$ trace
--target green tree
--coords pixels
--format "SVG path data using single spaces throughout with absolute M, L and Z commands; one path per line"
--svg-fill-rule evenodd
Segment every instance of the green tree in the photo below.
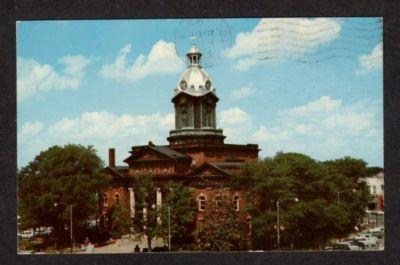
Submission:
M 131 218 L 129 210 L 119 205 L 117 205 L 113 207 L 111 215 L 111 220 L 112 228 L 111 235 L 119 237 L 126 234 L 130 234 L 130 230 L 132 226 L 132 218 Z
M 205 211 L 203 213 L 203 221 L 200 222 L 197 233 L 197 237 L 201 250 L 212 251 L 241 251 L 249 249 L 249 240 L 250 230 L 245 217 L 242 212 L 236 211 L 233 201 L 225 196 L 216 194 L 213 198 L 209 198 Z
M 176 249 L 185 245 L 193 242 L 194 222 L 196 207 L 193 190 L 181 182 L 168 183 L 164 188 L 166 195 L 165 200 L 162 205 L 161 232 L 166 242 L 168 242 L 168 229 L 170 224 L 171 241 L 171 245 Z
M 154 238 L 161 235 L 161 221 L 160 223 L 161 210 L 156 204 L 156 192 L 157 188 L 154 182 L 154 176 L 150 175 L 140 176 L 139 175 L 134 177 L 133 181 L 133 185 L 135 196 L 135 215 L 133 219 L 133 228 L 136 236 L 140 241 L 146 235 L 149 251 L 153 250 L 152 249 L 151 241 Z
M 305 155 L 296 153 L 278 153 L 272 158 L 267 158 L 258 163 L 245 165 L 241 175 L 234 178 L 237 184 L 248 189 L 248 210 L 252 217 L 252 240 L 253 248 L 272 249 L 277 247 L 276 229 L 277 201 L 283 201 L 280 205 L 280 212 L 281 246 L 285 248 L 293 247 L 300 248 L 318 248 L 325 244 L 330 238 L 343 236 L 352 231 L 359 220 L 363 216 L 368 199 L 368 192 L 365 185 L 361 180 L 366 175 L 366 165 L 364 161 L 351 158 L 346 158 L 324 162 L 319 162 Z M 300 202 L 296 203 L 292 200 L 283 200 L 287 198 L 298 198 Z M 340 195 L 340 206 L 338 202 L 338 191 Z
M 96 153 L 95 149 L 91 146 L 86 147 L 79 145 L 68 144 L 64 146 L 53 146 L 37 155 L 27 166 L 21 168 L 18 173 L 18 212 L 21 217 L 22 224 L 22 228 L 44 226 L 52 226 L 58 239 L 66 235 L 65 227 L 70 227 L 70 210 L 72 205 L 72 211 L 74 226 L 92 217 L 97 213 L 98 207 L 98 193 L 105 189 L 108 184 L 107 178 L 103 173 L 103 163 Z

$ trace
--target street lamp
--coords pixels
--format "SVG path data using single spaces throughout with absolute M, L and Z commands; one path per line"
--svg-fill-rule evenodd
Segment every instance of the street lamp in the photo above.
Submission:
M 170 216 L 171 208 L 169 204 L 167 208 L 168 210 L 168 246 L 170 252 L 171 250 L 171 231 L 170 220 Z M 156 206 L 154 203 L 152 206 L 153 210 L 154 208 L 155 210 Z
M 171 251 L 171 234 L 170 219 L 170 212 L 171 208 L 169 204 L 168 207 L 168 240 L 169 240 L 168 244 L 169 252 Z
M 71 247 L 71 253 L 73 253 L 74 244 L 73 237 L 73 204 L 70 204 L 70 231 Z M 54 207 L 58 208 L 58 204 L 56 201 L 54 204 Z
M 351 188 L 349 189 L 344 189 L 337 192 L 337 203 L 339 208 L 340 206 L 340 194 L 344 192 L 352 190 L 350 191 L 355 192 L 357 191 L 355 189 L 351 189 Z
M 74 244 L 73 237 L 73 206 L 71 203 L 70 208 L 70 230 L 71 246 L 71 253 L 73 253 Z
M 284 202 L 285 201 L 289 200 L 293 200 L 293 201 L 297 202 L 300 200 L 296 197 L 291 197 L 293 198 L 286 198 L 279 200 L 276 201 L 277 211 L 277 247 L 279 250 L 280 246 L 280 213 L 280 204 Z

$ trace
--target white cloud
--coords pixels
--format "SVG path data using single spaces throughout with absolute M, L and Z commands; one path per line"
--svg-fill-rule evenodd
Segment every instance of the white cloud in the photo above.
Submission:
M 276 152 L 282 150 L 300 152 L 313 156 L 318 159 L 331 159 L 348 155 L 356 156 L 363 158 L 372 152 L 381 152 L 383 140 L 383 128 L 380 120 L 383 110 L 381 100 L 370 100 L 366 99 L 347 105 L 343 104 L 341 100 L 332 98 L 328 96 L 323 96 L 318 99 L 310 102 L 302 106 L 295 107 L 278 112 L 278 122 L 271 126 L 267 126 L 263 125 L 248 137 L 253 141 L 260 144 L 264 154 L 272 155 Z
M 359 64 L 360 68 L 356 70 L 357 75 L 358 74 L 366 74 L 372 71 L 382 69 L 383 61 L 383 45 L 381 41 L 379 44 L 375 46 L 371 53 L 371 54 L 366 55 L 362 55 L 358 57 Z
M 227 137 L 227 142 L 244 143 L 247 141 L 247 135 L 251 129 L 252 121 L 250 116 L 244 111 L 239 108 L 235 107 L 230 109 L 224 110 L 219 114 L 220 120 L 219 125 L 224 129 L 224 133 Z
M 233 66 L 233 68 L 239 71 L 246 71 L 252 67 L 260 63 L 260 59 L 255 56 L 251 57 L 247 57 L 238 59 Z
M 174 74 L 182 71 L 184 67 L 184 62 L 177 56 L 174 44 L 159 40 L 152 48 L 148 55 L 140 54 L 132 64 L 127 58 L 132 49 L 131 43 L 126 45 L 119 51 L 113 63 L 103 66 L 100 71 L 100 75 L 105 78 L 112 79 L 119 81 L 130 82 L 134 82 L 152 75 Z
M 319 115 L 323 115 L 332 111 L 340 107 L 342 103 L 341 100 L 334 100 L 329 97 L 329 96 L 323 96 L 318 99 L 308 103 L 306 105 L 292 108 L 291 109 L 283 110 L 280 115 L 299 116 L 306 116 L 314 114 Z
M 41 151 L 53 145 L 61 145 L 69 143 L 74 143 L 86 145 L 93 145 L 98 151 L 103 160 L 107 161 L 107 149 L 114 146 L 117 150 L 117 155 L 118 163 L 122 164 L 122 160 L 128 156 L 131 146 L 145 144 L 150 140 L 158 144 L 166 144 L 166 139 L 169 130 L 173 129 L 175 117 L 173 113 L 162 115 L 158 113 L 147 115 L 131 115 L 127 114 L 117 115 L 104 111 L 101 112 L 85 112 L 81 116 L 74 118 L 65 117 L 58 121 L 44 128 L 43 124 L 39 122 L 25 124 L 18 135 L 18 139 L 19 153 L 18 158 L 20 167 L 22 161 L 30 161 Z
M 84 74 L 84 69 L 92 62 L 92 58 L 88 58 L 82 55 L 70 56 L 72 55 L 68 55 L 63 57 L 58 60 L 59 63 L 65 66 L 64 73 L 68 75 L 77 76 L 83 76 Z
M 157 133 L 172 128 L 174 124 L 174 117 L 173 113 L 163 116 L 158 113 L 150 115 L 143 115 L 135 116 L 127 114 L 124 114 L 120 116 L 104 111 L 102 112 L 88 112 L 84 113 L 78 118 L 73 119 L 69 118 L 64 118 L 52 125 L 48 129 L 48 133 L 59 137 L 79 140 L 92 139 L 124 138 L 132 136 L 143 136 Z
M 321 45 L 326 44 L 337 38 L 341 30 L 341 26 L 337 20 L 329 18 L 262 18 L 252 31 L 248 32 L 240 32 L 236 37 L 235 43 L 231 48 L 224 51 L 223 54 L 228 58 L 235 60 L 234 64 L 234 68 L 241 71 L 245 71 L 254 66 L 262 62 L 260 59 L 266 57 L 278 59 L 292 58 L 294 57 L 298 58 L 308 53 L 314 52 Z
M 93 60 L 82 55 L 71 56 L 70 54 L 59 59 L 58 62 L 65 67 L 64 68 L 61 73 L 55 71 L 53 67 L 47 64 L 42 64 L 32 59 L 27 59 L 22 57 L 18 57 L 17 64 L 17 97 L 18 101 L 26 99 L 28 97 L 41 92 L 47 92 L 53 90 L 64 90 L 68 89 L 73 90 L 79 88 L 84 77 L 85 73 L 85 69 L 91 62 Z
M 251 83 L 248 84 L 238 89 L 232 91 L 230 95 L 231 99 L 234 100 L 238 100 L 249 96 L 254 94 L 256 91 L 256 90 Z
M 24 138 L 28 136 L 35 135 L 42 131 L 43 127 L 43 123 L 38 121 L 34 122 L 25 122 L 22 126 L 20 133 L 18 135 L 19 138 Z
M 221 111 L 220 116 L 220 123 L 222 127 L 229 126 L 243 125 L 248 123 L 249 121 L 250 123 L 250 118 L 248 114 L 239 108 L 235 107 L 227 110 Z
M 259 126 L 261 127 L 250 136 L 251 141 L 253 141 L 257 143 L 267 142 L 271 142 L 284 141 L 289 139 L 289 135 L 290 135 L 288 131 L 278 131 L 277 128 L 273 128 L 270 130 L 266 130 L 268 129 L 264 126 Z

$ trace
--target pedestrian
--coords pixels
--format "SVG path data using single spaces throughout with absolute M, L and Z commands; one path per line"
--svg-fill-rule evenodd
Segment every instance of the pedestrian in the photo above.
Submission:
M 89 241 L 89 242 L 86 248 L 86 253 L 90 253 L 88 254 L 93 253 L 94 253 L 94 249 L 95 249 L 94 245 Z
M 138 244 L 136 244 L 134 250 L 134 252 L 140 252 L 140 248 Z

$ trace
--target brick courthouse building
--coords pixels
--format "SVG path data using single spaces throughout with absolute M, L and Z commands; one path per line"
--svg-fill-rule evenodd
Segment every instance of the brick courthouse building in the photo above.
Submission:
M 157 205 L 162 206 L 165 195 L 163 187 L 167 183 L 173 181 L 183 181 L 187 185 L 193 188 L 197 205 L 196 222 L 202 219 L 202 213 L 209 203 L 215 203 L 212 199 L 217 194 L 224 194 L 234 203 L 237 210 L 244 206 L 244 199 L 240 190 L 232 189 L 229 184 L 231 175 L 238 171 L 244 162 L 257 162 L 260 149 L 254 144 L 241 145 L 224 143 L 223 129 L 217 129 L 216 118 L 216 105 L 219 99 L 216 95 L 216 91 L 208 75 L 201 66 L 201 51 L 194 45 L 187 53 L 188 66 L 181 77 L 176 88 L 172 99 L 175 109 L 175 129 L 170 131 L 167 145 L 156 145 L 150 142 L 146 145 L 132 147 L 129 155 L 124 161 L 127 166 L 115 166 L 115 152 L 113 148 L 109 149 L 109 165 L 106 170 L 112 179 L 112 185 L 103 196 L 102 207 L 103 214 L 116 203 L 130 210 L 131 216 L 135 217 L 135 210 L 139 209 L 135 202 L 135 196 L 133 187 L 133 175 L 146 175 L 150 174 L 154 176 L 157 188 L 155 196 Z

